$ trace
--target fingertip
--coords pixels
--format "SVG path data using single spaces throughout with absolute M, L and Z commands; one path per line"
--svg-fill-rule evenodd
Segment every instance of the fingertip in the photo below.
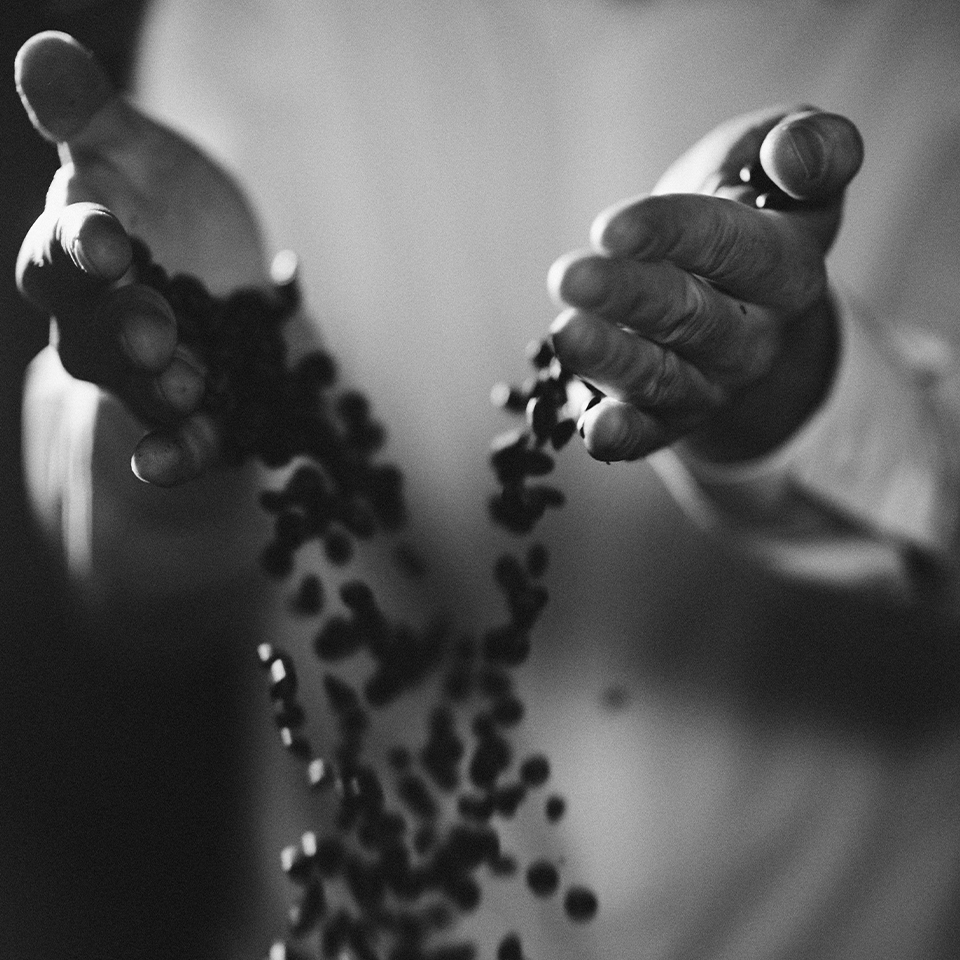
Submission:
M 34 127 L 47 139 L 59 143 L 67 142 L 84 128 L 92 117 L 114 96 L 113 85 L 96 59 L 89 51 L 68 34 L 56 31 L 45 31 L 30 38 L 20 49 L 15 60 L 15 80 L 18 92 Z
M 571 307 L 561 312 L 550 325 L 548 332 L 553 349 L 561 364 L 575 371 L 583 365 L 583 355 L 593 343 L 593 338 L 589 336 L 589 323 L 584 323 L 584 316 L 578 309 Z
M 589 235 L 590 243 L 594 250 L 606 253 L 618 252 L 623 246 L 622 232 L 617 221 L 622 207 L 619 205 L 614 207 L 609 207 L 596 216 L 591 225 Z
M 564 305 L 563 290 L 564 278 L 572 261 L 577 257 L 578 253 L 568 253 L 555 260 L 548 270 L 547 277 L 547 287 L 549 294 L 556 305 L 560 306 Z
M 154 431 L 145 435 L 137 445 L 131 459 L 131 469 L 138 479 L 149 484 L 167 488 L 177 486 L 198 478 L 219 460 L 220 446 L 217 430 L 211 418 L 204 414 L 195 414 L 174 428 Z
M 623 374 L 622 336 L 626 336 L 613 325 L 592 313 L 574 308 L 570 308 L 559 315 L 549 329 L 553 349 L 562 366 L 570 372 L 590 380 L 605 381 L 610 376 L 616 382 Z
M 595 254 L 582 251 L 575 251 L 560 257 L 552 266 L 548 275 L 548 288 L 557 305 L 568 304 L 586 309 L 597 307 L 606 300 L 608 289 L 607 273 L 604 269 L 608 262 L 608 258 L 599 257 Z
M 114 330 L 124 353 L 135 368 L 146 371 L 159 372 L 165 369 L 173 359 L 177 344 L 177 329 L 176 320 L 171 308 L 161 294 L 149 287 L 141 285 L 127 285 L 111 292 L 103 301 L 98 310 L 99 317 L 109 328 Z
M 591 224 L 590 235 L 590 242 L 595 252 L 612 256 L 629 256 L 640 252 L 646 238 L 641 218 L 635 215 L 637 204 L 646 198 L 637 197 L 612 205 L 600 213 Z
M 778 187 L 794 199 L 809 201 L 826 201 L 840 194 L 860 169 L 864 156 L 863 139 L 856 125 L 840 114 L 810 110 L 786 117 L 769 132 L 761 145 L 759 156 L 763 168 Z
M 658 445 L 657 439 L 648 428 L 647 418 L 633 406 L 609 397 L 604 397 L 586 409 L 580 417 L 578 428 L 588 453 L 594 458 L 606 462 L 615 462 L 636 460 L 650 452 Z
M 157 431 L 145 436 L 136 447 L 131 459 L 131 469 L 135 476 L 144 483 L 161 487 L 173 487 L 196 478 L 200 472 L 175 436 Z
M 117 218 L 106 208 L 97 204 L 83 202 L 71 204 L 64 209 L 58 221 L 57 230 L 60 244 L 64 251 L 78 267 L 87 273 L 110 282 L 117 280 L 127 271 L 132 260 L 133 250 L 129 237 Z

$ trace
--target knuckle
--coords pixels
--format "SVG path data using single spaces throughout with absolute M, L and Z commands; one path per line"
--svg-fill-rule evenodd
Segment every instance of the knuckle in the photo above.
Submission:
M 581 315 L 577 324 L 577 338 L 570 345 L 574 368 L 587 375 L 610 376 L 617 364 L 618 356 L 611 343 L 610 333 L 604 321 Z
M 741 229 L 739 217 L 727 215 L 732 211 L 736 211 L 739 205 L 734 201 L 718 198 L 714 215 L 704 238 L 702 257 L 708 276 L 725 277 L 738 271 L 743 256 L 748 255 L 752 237 Z
M 699 347 L 710 342 L 716 325 L 710 305 L 705 283 L 695 277 L 689 276 L 684 278 L 683 289 L 677 303 L 677 312 L 668 335 L 663 341 L 671 346 L 682 349 Z
M 648 376 L 641 381 L 639 395 L 641 405 L 655 408 L 676 403 L 682 392 L 682 375 L 679 362 L 675 354 L 666 350 L 657 350 Z
M 782 303 L 803 302 L 810 294 L 810 289 L 819 257 L 811 243 L 801 238 L 781 220 L 775 221 L 768 219 L 759 211 L 748 210 L 732 201 L 721 201 L 722 207 L 715 210 L 715 218 L 704 240 L 704 258 L 706 273 L 721 290 L 755 291 L 756 302 L 775 301 Z
M 795 256 L 788 260 L 790 267 L 782 272 L 780 280 L 781 299 L 784 309 L 791 313 L 797 314 L 806 310 L 825 295 L 828 285 L 825 266 L 820 255 L 806 250 L 797 252 Z

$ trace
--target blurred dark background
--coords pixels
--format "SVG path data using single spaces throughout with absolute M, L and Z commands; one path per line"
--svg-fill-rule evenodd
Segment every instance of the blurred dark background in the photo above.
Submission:
M 183 873 L 184 851 L 205 843 L 210 826 L 179 821 L 179 811 L 191 809 L 189 783 L 217 764 L 218 757 L 191 756 L 182 778 L 167 786 L 170 760 L 190 753 L 180 736 L 171 733 L 173 717 L 189 737 L 208 719 L 196 693 L 202 680 L 185 683 L 182 703 L 165 701 L 153 691 L 169 685 L 119 673 L 108 655 L 111 637 L 92 637 L 70 606 L 61 569 L 45 548 L 28 514 L 20 465 L 20 398 L 26 365 L 47 341 L 47 321 L 21 301 L 15 286 L 14 266 L 21 239 L 43 206 L 45 191 L 57 164 L 56 150 L 33 133 L 12 82 L 14 58 L 22 42 L 41 29 L 65 30 L 95 51 L 120 88 L 128 84 L 134 47 L 146 4 L 141 0 L 5 0 L 0 39 L 7 80 L 0 86 L 3 131 L 0 180 L 4 214 L 0 236 L 0 371 L 0 615 L 5 626 L 0 695 L 0 956 L 20 960 L 55 957 L 191 956 L 189 923 L 209 889 L 199 870 L 182 884 L 171 879 Z M 157 890 L 182 889 L 182 899 L 163 901 Z M 132 759 L 130 744 L 147 755 Z M 175 801 L 185 789 L 183 806 Z
M 250 879 L 237 864 L 251 861 L 244 836 L 234 828 L 247 790 L 237 752 L 245 667 L 215 653 L 223 626 L 203 626 L 189 609 L 178 625 L 137 612 L 92 626 L 71 603 L 64 575 L 29 517 L 20 465 L 20 399 L 26 367 L 48 338 L 48 320 L 22 302 L 15 286 L 15 263 L 21 240 L 43 206 L 46 189 L 58 163 L 56 149 L 33 132 L 14 87 L 13 68 L 17 50 L 32 34 L 45 29 L 65 30 L 94 51 L 120 89 L 128 87 L 139 28 L 148 4 L 142 0 L 5 0 L 0 41 L 7 79 L 1 86 L 3 218 L 0 239 L 0 545 L 0 616 L 5 627 L 0 674 L 0 957 L 15 960 L 135 958 L 141 960 L 220 957 L 230 946 L 218 932 L 242 925 L 242 893 Z M 147 658 L 116 656 L 119 649 L 152 651 Z M 186 665 L 175 651 L 194 651 Z

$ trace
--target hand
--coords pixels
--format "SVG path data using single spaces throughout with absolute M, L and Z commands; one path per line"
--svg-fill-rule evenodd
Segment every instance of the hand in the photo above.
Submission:
M 47 32 L 33 37 L 20 49 L 15 66 L 18 90 L 36 130 L 58 145 L 62 164 L 50 186 L 44 211 L 25 237 L 17 267 L 18 285 L 28 299 L 55 318 L 55 341 L 64 369 L 75 378 L 92 382 L 118 396 L 137 420 L 132 468 L 142 480 L 168 487 L 200 475 L 219 459 L 220 439 L 216 421 L 202 409 L 206 375 L 200 358 L 179 341 L 175 318 L 164 298 L 150 288 L 130 282 L 131 236 L 145 240 L 157 262 L 170 272 L 186 272 L 199 277 L 216 293 L 267 282 L 260 234 L 247 202 L 234 182 L 206 156 L 174 132 L 147 118 L 117 95 L 92 55 L 66 34 Z
M 681 447 L 722 462 L 760 456 L 787 438 L 813 410 L 827 389 L 835 362 L 835 333 L 824 260 L 840 224 L 843 191 L 861 165 L 864 149 L 857 129 L 843 117 L 810 109 L 790 111 L 774 109 L 736 119 L 716 129 L 675 163 L 648 196 L 627 200 L 603 212 L 592 225 L 592 249 L 569 254 L 552 265 L 548 283 L 559 304 L 568 306 L 551 327 L 555 351 L 565 366 L 605 394 L 582 413 L 580 429 L 589 453 L 602 460 L 634 460 L 682 439 Z M 757 209 L 757 189 L 741 180 L 740 170 L 759 161 L 769 178 L 795 202 L 778 209 Z

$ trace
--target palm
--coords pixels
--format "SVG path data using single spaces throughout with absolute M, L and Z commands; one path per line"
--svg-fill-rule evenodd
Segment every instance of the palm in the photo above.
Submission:
M 818 402 L 829 379 L 834 355 L 834 337 L 824 258 L 839 228 L 843 189 L 862 160 L 862 145 L 852 123 L 835 115 L 806 110 L 786 117 L 780 108 L 743 117 L 719 127 L 679 159 L 658 182 L 653 195 L 630 198 L 600 214 L 592 228 L 593 249 L 562 257 L 551 270 L 551 285 L 558 303 L 568 306 L 552 327 L 555 349 L 564 365 L 602 390 L 606 398 L 586 411 L 580 427 L 589 451 L 603 460 L 634 459 L 686 437 L 714 457 L 755 458 L 782 441 Z M 763 158 L 765 172 L 791 196 L 808 201 L 784 210 L 757 209 L 757 191 L 740 181 L 740 169 Z M 821 156 L 802 158 L 794 136 L 815 138 Z M 775 162 L 768 165 L 763 153 L 773 145 Z
M 171 272 L 188 272 L 200 277 L 218 293 L 238 286 L 262 282 L 265 278 L 261 237 L 249 205 L 235 182 L 201 151 L 173 131 L 147 118 L 128 105 L 118 102 L 91 120 L 82 140 L 70 146 L 71 162 L 60 172 L 65 184 L 63 202 L 95 201 L 111 209 L 129 233 L 147 242 L 156 260 Z M 118 127 L 119 138 L 110 135 L 111 131 L 90 128 Z
M 117 96 L 93 56 L 64 34 L 48 33 L 31 38 L 17 57 L 17 80 L 25 106 L 40 134 L 57 143 L 63 163 L 48 194 L 46 209 L 25 238 L 18 264 L 18 282 L 27 297 L 57 318 L 57 348 L 62 366 L 75 380 L 90 381 L 117 395 L 141 425 L 155 428 L 136 445 L 135 468 L 141 477 L 167 486 L 196 476 L 219 458 L 219 426 L 202 404 L 206 387 L 203 359 L 179 339 L 177 324 L 168 303 L 146 286 L 117 284 L 131 265 L 131 236 L 146 242 L 155 261 L 171 273 L 187 273 L 200 278 L 215 294 L 268 282 L 260 234 L 248 202 L 232 178 L 201 151 L 172 130 L 148 118 Z

